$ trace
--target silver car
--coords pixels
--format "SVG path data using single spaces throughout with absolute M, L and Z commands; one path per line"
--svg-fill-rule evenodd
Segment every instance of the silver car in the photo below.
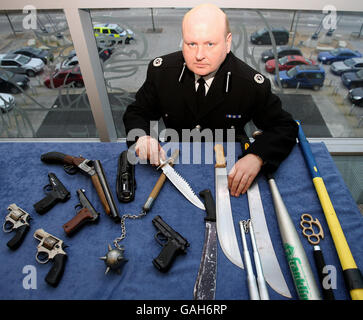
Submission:
M 4 113 L 10 111 L 15 105 L 15 100 L 13 96 L 9 94 L 1 93 L 0 94 L 0 110 Z
M 333 73 L 337 75 L 340 75 L 346 72 L 354 72 L 363 69 L 363 58 L 352 58 L 342 61 L 338 61 L 331 64 L 330 68 Z
M 25 73 L 30 77 L 34 77 L 38 72 L 42 71 L 44 67 L 44 63 L 41 59 L 35 58 L 31 58 L 24 55 L 18 54 L 0 54 L 0 68 L 11 71 L 15 73 Z

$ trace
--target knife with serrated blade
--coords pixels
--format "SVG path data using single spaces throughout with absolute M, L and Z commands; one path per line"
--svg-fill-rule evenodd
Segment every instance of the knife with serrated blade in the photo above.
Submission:
M 195 300 L 215 300 L 216 283 L 217 261 L 217 248 L 216 213 L 215 203 L 210 190 L 207 189 L 200 192 L 199 195 L 204 198 L 207 216 L 204 218 L 206 227 L 205 232 L 205 237 L 201 260 L 197 278 L 194 287 L 193 295 Z
M 170 180 L 179 191 L 193 204 L 199 208 L 203 210 L 205 210 L 205 206 L 197 196 L 186 180 L 169 165 L 169 159 L 165 161 L 160 160 L 161 165 L 157 168 L 161 168 L 166 177 Z

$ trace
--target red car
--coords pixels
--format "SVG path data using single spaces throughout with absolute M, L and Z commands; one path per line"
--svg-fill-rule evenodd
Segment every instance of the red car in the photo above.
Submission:
M 306 58 L 302 56 L 293 55 L 289 55 L 278 59 L 279 65 L 279 71 L 292 69 L 293 68 L 298 65 L 314 65 L 317 63 L 314 61 Z M 272 60 L 268 60 L 265 64 L 265 67 L 266 71 L 270 73 L 274 73 L 275 72 L 275 68 L 276 62 L 275 64 L 275 59 L 270 59 Z
M 76 66 L 76 67 L 68 69 L 62 69 L 56 72 L 51 76 L 53 77 L 46 77 L 44 81 L 44 85 L 49 88 L 55 88 L 72 83 L 73 82 L 75 86 L 79 88 L 84 86 L 83 78 L 79 66 Z

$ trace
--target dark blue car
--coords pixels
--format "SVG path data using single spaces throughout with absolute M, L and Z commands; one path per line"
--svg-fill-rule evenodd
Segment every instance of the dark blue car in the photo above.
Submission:
M 323 86 L 325 78 L 325 72 L 323 67 L 315 65 L 300 65 L 293 68 L 288 71 L 280 71 L 279 74 L 280 81 L 283 88 L 293 87 L 294 88 L 298 87 L 301 88 L 311 88 L 315 90 L 319 90 Z M 277 84 L 277 78 L 275 75 L 275 81 Z
M 318 61 L 322 62 L 324 64 L 330 64 L 336 61 L 344 61 L 344 60 L 353 58 L 358 57 L 362 57 L 362 55 L 359 51 L 346 48 L 340 48 L 329 51 L 321 52 L 318 55 Z
M 343 84 L 349 89 L 360 87 L 363 87 L 363 70 L 361 70 L 357 72 L 350 72 L 344 73 L 341 77 Z

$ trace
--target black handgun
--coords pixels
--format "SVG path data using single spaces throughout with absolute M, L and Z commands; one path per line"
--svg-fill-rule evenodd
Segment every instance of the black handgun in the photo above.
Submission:
M 59 202 L 63 202 L 67 201 L 70 197 L 70 193 L 56 176 L 54 173 L 48 173 L 49 181 L 50 183 L 43 188 L 44 192 L 48 195 L 44 198 L 35 204 L 34 205 L 35 211 L 40 214 L 43 214 L 47 212 L 52 208 Z
M 86 222 L 92 222 L 96 221 L 99 217 L 100 213 L 98 213 L 86 196 L 84 192 L 86 191 L 78 188 L 77 193 L 79 200 L 79 204 L 77 204 L 75 208 L 81 208 L 73 218 L 62 226 L 64 230 L 68 236 L 72 234 L 81 226 Z
M 135 196 L 136 183 L 135 176 L 135 166 L 129 162 L 127 158 L 128 150 L 125 150 L 120 154 L 118 163 L 118 167 L 116 184 L 116 188 L 117 196 L 120 202 L 124 202 L 125 203 L 133 201 Z
M 189 245 L 188 241 L 177 232 L 170 227 L 158 214 L 152 221 L 155 227 L 159 230 L 155 236 L 156 241 L 162 246 L 164 247 L 159 256 L 152 261 L 154 265 L 159 271 L 166 272 L 170 267 L 176 256 L 181 253 L 186 254 L 186 249 Z M 162 239 L 158 238 L 162 235 Z
M 107 215 L 109 215 L 117 224 L 120 220 L 120 218 L 118 210 L 114 202 L 113 197 L 111 192 L 103 169 L 99 160 L 91 160 L 81 157 L 76 157 L 58 152 L 49 152 L 41 155 L 41 161 L 51 164 L 63 164 L 65 171 L 69 174 L 74 174 L 78 171 L 82 172 L 90 177 L 105 211 Z
M 19 207 L 14 203 L 7 208 L 9 212 L 5 219 L 3 226 L 3 231 L 7 233 L 15 230 L 16 232 L 15 236 L 10 240 L 8 241 L 7 246 L 12 250 L 16 250 L 21 244 L 30 228 L 29 221 L 31 218 L 29 214 L 24 210 Z

